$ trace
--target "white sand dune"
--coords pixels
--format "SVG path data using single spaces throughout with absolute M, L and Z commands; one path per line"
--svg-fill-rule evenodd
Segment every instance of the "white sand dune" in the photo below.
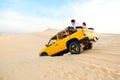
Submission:
M 40 57 L 39 58 L 38 53 L 44 46 L 48 41 L 50 37 L 58 31 L 51 29 L 45 30 L 47 31 L 42 32 L 20 35 L 6 35 L 0 36 L 0 80 L 120 80 L 120 35 L 110 34 L 99 34 L 100 38 L 100 39 L 96 44 L 95 42 L 94 46 L 92 50 L 83 51 L 81 54 L 77 55 L 71 55 L 69 54 L 64 56 L 56 57 Z

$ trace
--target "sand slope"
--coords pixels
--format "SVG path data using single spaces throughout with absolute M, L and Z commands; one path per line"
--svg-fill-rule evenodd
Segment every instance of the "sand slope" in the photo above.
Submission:
M 51 36 L 57 32 L 59 32 L 55 30 L 50 29 L 43 32 L 35 33 L 20 35 L 6 35 L 0 36 L 0 80 L 120 80 L 120 35 L 110 34 L 100 34 L 100 40 L 96 43 L 94 44 L 94 48 L 91 50 L 83 51 L 81 54 L 77 55 L 70 55 L 70 54 L 58 57 L 39 57 L 38 54 L 39 50 L 41 50 L 47 42 Z

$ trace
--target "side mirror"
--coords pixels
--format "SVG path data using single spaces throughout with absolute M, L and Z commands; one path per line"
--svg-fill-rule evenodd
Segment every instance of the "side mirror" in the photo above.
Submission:
M 48 47 L 50 45 L 47 44 L 44 46 Z

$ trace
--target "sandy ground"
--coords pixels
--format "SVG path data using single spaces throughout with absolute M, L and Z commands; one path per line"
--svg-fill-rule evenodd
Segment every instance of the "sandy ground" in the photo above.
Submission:
M 42 49 L 52 35 L 58 31 L 50 29 L 43 32 L 27 34 L 17 35 L 1 35 L 0 38 L 0 80 L 120 80 L 120 34 L 99 34 L 100 38 L 98 42 L 94 44 L 94 46 L 92 50 L 83 51 L 81 54 L 77 55 L 70 55 L 70 54 L 58 57 L 40 57 L 38 56 L 38 52 Z

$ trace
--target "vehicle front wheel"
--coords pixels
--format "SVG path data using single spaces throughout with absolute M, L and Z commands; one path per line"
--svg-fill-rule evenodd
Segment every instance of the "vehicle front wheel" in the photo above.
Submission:
M 70 42 L 68 46 L 68 49 L 71 54 L 79 54 L 80 52 L 80 46 L 79 42 L 75 41 L 74 42 Z
M 48 56 L 48 54 L 46 53 L 42 53 L 41 56 Z

